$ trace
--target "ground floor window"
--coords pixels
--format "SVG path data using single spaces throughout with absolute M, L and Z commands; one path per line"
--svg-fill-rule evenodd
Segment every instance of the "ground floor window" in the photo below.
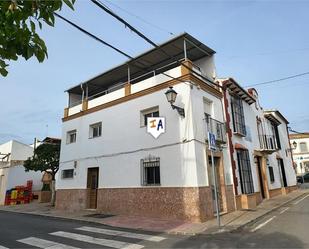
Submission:
M 249 154 L 248 150 L 236 150 L 237 152 L 237 157 L 239 173 L 240 180 L 241 190 L 243 194 L 247 194 L 254 193 L 254 188 L 252 176 L 251 167 L 250 161 Z
M 149 157 L 149 158 L 141 160 L 142 181 L 142 185 L 160 185 L 161 181 L 160 180 L 160 158 L 156 157 Z
M 272 184 L 275 180 L 273 168 L 272 166 L 269 166 L 268 169 L 269 171 L 270 181 Z

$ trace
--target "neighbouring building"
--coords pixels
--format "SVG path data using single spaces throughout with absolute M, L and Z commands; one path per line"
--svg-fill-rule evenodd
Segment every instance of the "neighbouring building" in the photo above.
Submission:
M 301 134 L 290 134 L 290 142 L 291 146 L 293 149 L 293 158 L 294 162 L 296 165 L 296 172 L 299 176 L 300 175 L 304 173 L 309 172 L 309 133 L 305 133 Z
M 68 106 L 64 112 L 60 164 L 60 168 L 56 182 L 57 194 L 56 207 L 60 209 L 73 210 L 92 208 L 106 213 L 139 215 L 201 221 L 214 217 L 215 205 L 213 199 L 214 185 L 207 146 L 207 131 L 212 130 L 217 136 L 217 141 L 222 145 L 220 151 L 215 153 L 215 162 L 219 185 L 220 208 L 222 212 L 227 212 L 235 209 L 232 175 L 226 143 L 226 136 L 222 103 L 222 94 L 218 85 L 214 83 L 215 70 L 214 61 L 214 51 L 188 34 L 185 33 L 151 50 L 76 86 L 68 90 Z M 147 117 L 165 117 L 166 131 L 156 139 L 147 132 Z M 173 86 L 173 91 L 177 92 L 176 102 L 171 105 L 167 100 L 165 93 Z
M 232 164 L 232 171 L 237 208 L 254 208 L 265 198 L 270 198 L 277 195 L 288 193 L 296 188 L 296 177 L 294 171 L 290 145 L 288 137 L 287 120 L 278 110 L 265 110 L 261 107 L 257 91 L 252 88 L 247 91 L 240 86 L 233 78 L 218 80 L 223 88 L 223 98 L 225 114 L 227 122 L 228 145 Z
M 0 145 L 0 205 L 4 205 L 6 191 L 17 186 L 25 185 L 29 179 L 33 181 L 33 191 L 37 191 L 41 190 L 42 186 L 42 173 L 38 172 L 30 171 L 26 172 L 23 163 L 24 161 L 33 155 L 33 147 L 14 140 L 10 141 Z

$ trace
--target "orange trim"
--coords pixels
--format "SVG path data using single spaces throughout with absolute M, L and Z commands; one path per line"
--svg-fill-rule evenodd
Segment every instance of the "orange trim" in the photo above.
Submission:
M 108 108 L 115 105 L 120 104 L 133 99 L 153 93 L 177 84 L 183 83 L 183 81 L 190 81 L 200 86 L 200 88 L 207 92 L 208 92 L 220 99 L 222 98 L 222 93 L 218 90 L 199 79 L 195 76 L 191 74 L 187 74 L 182 76 L 175 79 L 170 80 L 149 88 L 120 98 L 109 102 L 104 104 L 99 105 L 94 107 L 72 115 L 63 118 L 62 121 L 65 122 L 97 111 Z
M 246 147 L 241 144 L 237 143 L 235 143 L 234 148 L 240 150 L 248 150 Z

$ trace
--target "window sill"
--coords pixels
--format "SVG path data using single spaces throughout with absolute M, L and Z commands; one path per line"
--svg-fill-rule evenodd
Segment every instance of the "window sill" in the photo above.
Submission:
M 98 136 L 94 137 L 90 137 L 87 139 L 94 139 L 102 137 L 103 136 Z
M 246 137 L 247 136 L 243 134 L 238 132 L 233 132 L 233 136 L 234 135 L 242 137 Z
M 140 185 L 143 187 L 161 187 L 161 184 L 146 184 L 144 185 Z

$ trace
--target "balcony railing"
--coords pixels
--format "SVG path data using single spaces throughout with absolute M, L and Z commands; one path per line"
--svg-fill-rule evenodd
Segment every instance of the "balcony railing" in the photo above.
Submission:
M 267 151 L 272 152 L 278 150 L 278 147 L 276 139 L 274 135 L 259 135 L 260 149 L 264 151 Z
M 210 132 L 216 135 L 216 141 L 219 143 L 226 143 L 226 128 L 225 123 L 223 123 L 217 120 L 210 117 L 211 116 L 206 116 L 206 132 Z

